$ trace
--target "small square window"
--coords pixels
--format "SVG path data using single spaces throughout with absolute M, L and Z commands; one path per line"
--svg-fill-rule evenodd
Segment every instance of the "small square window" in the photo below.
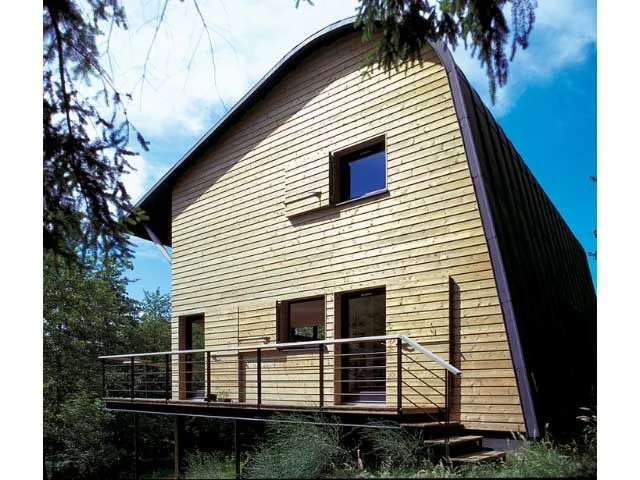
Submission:
M 313 298 L 278 302 L 277 307 L 277 343 L 320 340 L 325 338 L 325 305 L 324 297 L 317 297 Z
M 333 195 L 334 203 L 339 203 L 363 197 L 386 190 L 386 157 L 384 140 L 378 139 L 365 145 L 339 152 L 333 156 Z

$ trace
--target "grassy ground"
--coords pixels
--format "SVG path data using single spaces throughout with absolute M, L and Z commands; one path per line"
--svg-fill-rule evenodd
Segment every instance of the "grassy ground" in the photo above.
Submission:
M 401 430 L 366 429 L 356 442 L 347 441 L 344 432 L 339 427 L 322 427 L 300 424 L 269 424 L 261 442 L 242 459 L 242 478 L 522 478 L 526 477 L 553 478 L 573 477 L 596 478 L 596 431 L 595 416 L 588 417 L 584 435 L 569 444 L 561 444 L 548 440 L 527 442 L 521 450 L 509 454 L 505 461 L 453 468 L 440 464 L 432 463 L 427 452 L 421 448 L 422 443 L 420 437 Z M 230 454 L 194 452 L 187 456 L 186 479 L 236 478 L 233 459 Z M 162 479 L 171 478 L 166 472 L 157 472 L 158 476 L 142 477 Z

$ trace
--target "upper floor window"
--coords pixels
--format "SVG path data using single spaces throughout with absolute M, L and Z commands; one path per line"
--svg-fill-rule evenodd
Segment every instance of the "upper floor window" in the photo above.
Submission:
M 363 197 L 386 190 L 386 163 L 385 140 L 378 138 L 370 142 L 334 154 L 332 160 L 333 177 L 332 179 L 333 203 L 339 203 Z
M 278 302 L 277 323 L 277 342 L 289 342 L 322 340 L 325 338 L 325 304 L 324 297 L 315 297 L 306 299 Z

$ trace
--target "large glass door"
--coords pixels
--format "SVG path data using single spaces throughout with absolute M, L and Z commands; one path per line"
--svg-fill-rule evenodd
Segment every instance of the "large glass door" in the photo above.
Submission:
M 340 371 L 341 399 L 342 403 L 384 402 L 386 386 L 386 348 L 384 341 L 363 341 L 343 344 L 340 350 Z M 386 330 L 385 301 L 385 289 L 378 289 L 345 294 L 341 296 L 341 338 L 348 338 L 367 337 L 385 335 Z
M 205 372 L 205 354 L 202 352 L 185 354 L 185 363 L 184 363 L 186 395 L 187 398 L 204 398 L 205 382 L 204 374 Z M 187 317 L 184 325 L 185 329 L 185 350 L 197 350 L 204 349 L 204 318 L 201 316 Z

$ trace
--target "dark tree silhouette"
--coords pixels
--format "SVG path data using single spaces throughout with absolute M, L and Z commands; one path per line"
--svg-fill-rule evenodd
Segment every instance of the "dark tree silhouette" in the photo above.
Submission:
M 78 244 L 94 252 L 101 251 L 126 256 L 129 252 L 124 218 L 134 214 L 129 196 L 122 182 L 122 175 L 131 168 L 127 160 L 134 152 L 128 149 L 130 137 L 134 132 L 141 147 L 147 149 L 147 144 L 139 133 L 134 130 L 127 117 L 122 94 L 116 90 L 110 77 L 100 64 L 96 38 L 104 33 L 99 29 L 104 26 L 126 28 L 125 12 L 119 0 L 88 0 L 83 6 L 91 10 L 83 10 L 75 0 L 44 0 L 43 7 L 43 245 L 45 252 L 54 252 L 73 259 L 78 252 Z M 97 83 L 100 87 L 98 96 L 88 99 L 82 92 L 83 84 Z

